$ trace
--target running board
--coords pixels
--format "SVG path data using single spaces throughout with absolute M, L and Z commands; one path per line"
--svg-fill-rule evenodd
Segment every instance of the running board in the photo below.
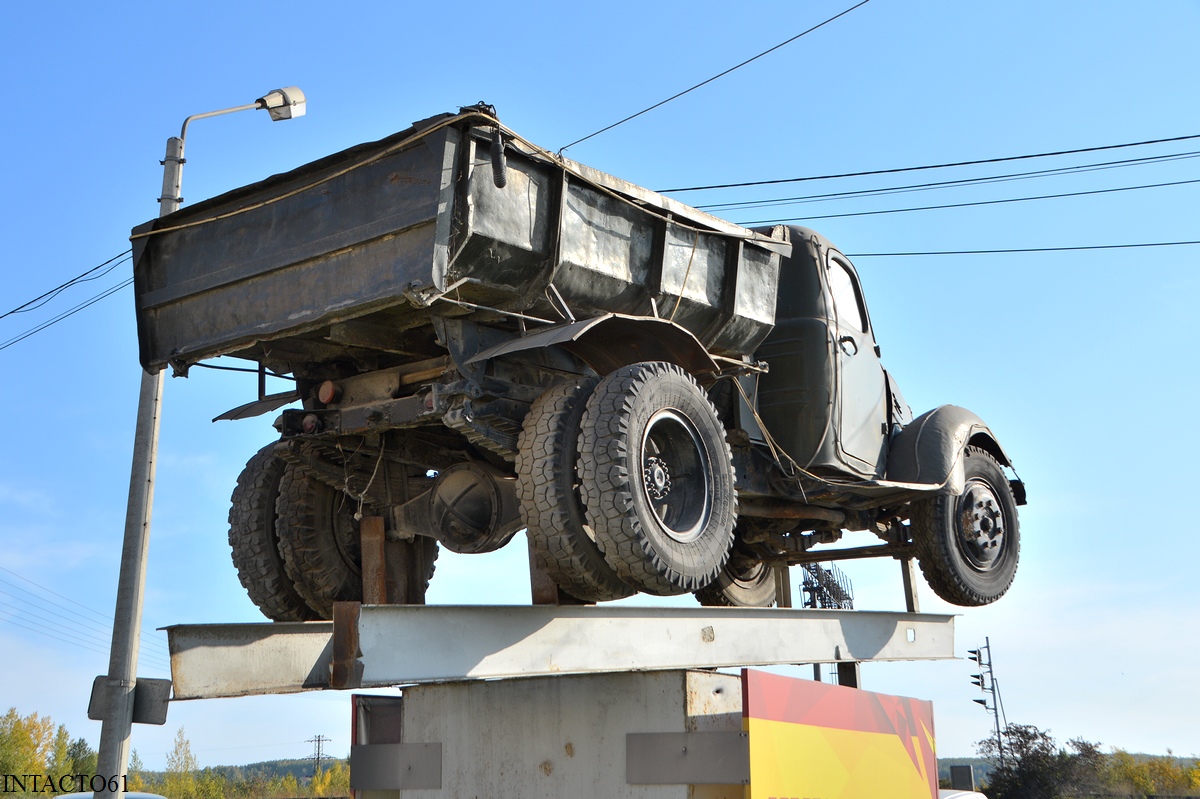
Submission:
M 954 617 L 948 615 L 844 610 L 590 606 L 410 606 L 337 603 L 334 622 L 176 625 L 167 628 L 175 700 L 287 693 L 309 690 L 384 687 L 398 685 L 556 675 L 818 663 L 953 659 Z

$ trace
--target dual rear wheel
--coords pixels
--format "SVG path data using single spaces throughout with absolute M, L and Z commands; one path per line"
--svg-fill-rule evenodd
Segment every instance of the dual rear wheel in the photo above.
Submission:
M 275 621 L 303 621 L 332 618 L 333 602 L 362 600 L 360 531 L 354 516 L 355 505 L 344 493 L 320 481 L 301 468 L 288 463 L 280 453 L 278 444 L 271 444 L 259 451 L 245 466 L 231 498 L 229 541 L 239 578 L 250 597 L 264 615 Z M 409 545 L 413 554 L 421 559 L 426 585 L 433 574 L 438 547 L 434 539 L 420 538 Z
M 714 406 L 689 374 L 671 363 L 647 362 L 623 367 L 603 378 L 582 378 L 551 388 L 531 407 L 520 441 L 517 465 L 519 494 L 530 543 L 538 562 L 565 592 L 585 601 L 607 601 L 642 591 L 659 596 L 695 592 L 703 604 L 770 604 L 774 590 L 766 597 L 762 588 L 771 571 L 737 561 L 728 568 L 737 508 L 731 454 Z

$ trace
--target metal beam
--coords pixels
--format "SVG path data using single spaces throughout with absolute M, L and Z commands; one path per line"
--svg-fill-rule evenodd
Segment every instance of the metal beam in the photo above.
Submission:
M 185 699 L 285 692 L 330 687 L 330 664 L 337 662 L 358 667 L 340 669 L 337 688 L 389 686 L 418 683 L 592 673 L 853 661 L 953 659 L 953 616 L 929 614 L 798 609 L 524 606 L 362 606 L 358 612 L 339 615 L 340 635 L 334 636 L 331 623 L 187 625 L 168 628 L 176 699 Z M 345 643 L 346 652 L 335 651 L 333 638 Z
M 174 700 L 287 693 L 325 688 L 329 686 L 329 668 L 332 658 L 333 622 L 290 622 L 284 623 L 183 625 L 166 628 L 171 658 L 171 672 L 183 682 L 174 681 Z

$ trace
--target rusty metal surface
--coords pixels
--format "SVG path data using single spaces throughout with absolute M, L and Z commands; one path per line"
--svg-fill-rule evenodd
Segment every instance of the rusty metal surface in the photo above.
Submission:
M 325 686 L 340 689 L 361 687 L 362 666 L 359 639 L 359 623 L 362 605 L 356 602 L 334 602 L 331 649 L 329 656 Z
M 386 604 L 389 600 L 387 593 L 387 581 L 384 518 L 377 516 L 364 516 L 360 522 L 361 556 L 361 573 L 364 604 Z

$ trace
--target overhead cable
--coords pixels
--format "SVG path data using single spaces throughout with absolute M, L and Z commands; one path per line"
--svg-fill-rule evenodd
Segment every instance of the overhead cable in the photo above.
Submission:
M 862 253 L 845 253 L 849 258 L 932 256 L 1031 253 L 1121 249 L 1200 245 L 1200 240 L 1189 241 L 1158 242 L 1127 244 L 1095 245 L 1050 247 L 971 250 L 908 252 Z
M 937 205 L 820 215 L 737 223 L 747 227 L 790 222 L 840 218 L 947 209 L 1001 204 L 1102 194 L 1145 189 L 1168 187 L 1200 183 L 1200 178 L 1178 181 L 1054 194 Z
M 131 255 L 132 250 L 127 250 L 86 271 L 66 282 L 0 315 L 1 319 L 13 314 L 27 312 L 40 307 L 50 300 L 70 287 L 79 283 L 92 281 L 109 273 L 127 256 Z M 92 274 L 104 269 L 98 274 Z
M 79 610 L 67 607 L 45 597 L 41 597 L 9 580 L 0 576 L 0 585 L 6 585 L 23 592 L 30 597 L 35 597 L 41 602 L 49 604 L 68 612 L 78 614 L 82 612 L 88 614 L 97 621 L 77 616 L 81 622 L 86 621 L 94 629 L 98 629 L 110 637 L 113 619 L 79 602 L 31 580 L 5 567 L 0 567 L 0 571 L 5 572 L 41 591 L 59 598 L 78 607 Z M 165 643 L 159 638 L 154 637 L 143 630 L 140 635 L 144 644 L 161 649 L 165 653 L 167 648 Z M 56 612 L 44 607 L 42 609 L 60 617 Z
M 9 608 L 43 629 L 51 629 L 63 634 L 72 636 L 77 640 L 104 647 L 110 645 L 111 633 L 107 636 L 87 628 L 67 618 L 66 622 L 75 624 L 79 629 L 65 626 L 63 621 L 46 616 L 8 600 L 0 599 L 0 609 Z M 162 667 L 170 668 L 168 658 L 149 651 L 143 651 L 140 656 L 145 662 Z M 0 590 L 0 594 L 15 598 L 19 603 L 26 600 Z M 62 615 L 47 611 L 62 620 Z
M 788 39 L 742 62 L 644 109 L 572 142 L 559 149 L 560 154 L 571 147 L 599 135 L 660 107 L 761 58 L 809 34 L 866 4 L 870 0 L 861 0 L 861 2 Z
M 956 188 L 1081 173 L 1183 160 L 1200 157 L 1200 150 L 1156 156 L 1150 156 L 1138 158 L 979 177 L 877 188 L 757 200 L 696 205 L 697 209 L 713 212 L 745 208 L 768 207 L 897 194 L 946 188 Z
M 1109 150 L 1190 140 L 1200 138 L 1200 134 L 1189 135 L 1125 143 L 1029 154 L 896 168 L 768 180 L 696 186 L 679 188 L 657 189 L 657 193 L 671 193 L 782 184 L 820 180 L 890 174 L 965 166 L 988 164 Z
M 20 334 L 0 344 L 1 351 L 57 323 L 128 286 L 133 283 L 133 278 L 129 278 L 63 313 Z

